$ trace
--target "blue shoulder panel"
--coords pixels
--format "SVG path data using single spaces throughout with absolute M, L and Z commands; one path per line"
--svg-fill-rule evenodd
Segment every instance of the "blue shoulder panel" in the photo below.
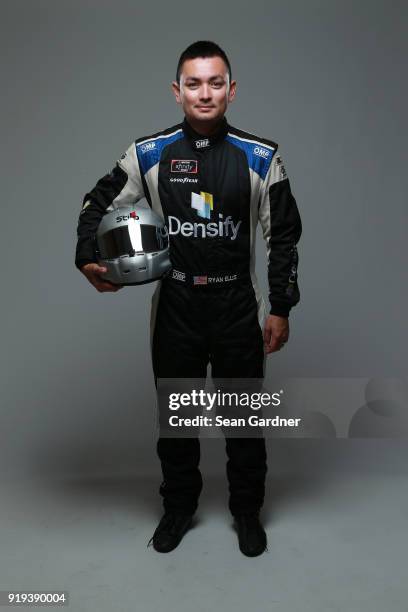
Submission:
M 255 172 L 264 180 L 268 171 L 274 154 L 276 149 L 268 145 L 261 143 L 251 142 L 234 136 L 228 133 L 226 140 L 244 151 L 247 157 L 249 167 Z
M 159 162 L 162 151 L 166 146 L 184 137 L 182 129 L 168 136 L 162 136 L 156 137 L 139 144 L 136 144 L 136 151 L 142 173 L 144 175 L 155 165 Z

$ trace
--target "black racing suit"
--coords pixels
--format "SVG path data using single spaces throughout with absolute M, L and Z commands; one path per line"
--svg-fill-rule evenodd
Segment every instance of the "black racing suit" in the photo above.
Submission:
M 260 221 L 267 247 L 270 313 L 285 317 L 299 300 L 297 277 L 298 256 L 296 246 L 301 234 L 301 220 L 276 143 L 232 127 L 224 117 L 215 135 L 208 138 L 195 132 L 187 121 L 132 143 L 110 173 L 101 178 L 90 192 L 85 194 L 78 224 L 78 239 L 75 263 L 79 269 L 86 263 L 96 261 L 93 239 L 101 217 L 109 210 L 145 197 L 152 209 L 164 218 L 169 231 L 172 273 L 158 284 L 152 303 L 152 355 L 155 378 L 205 378 L 209 362 L 213 378 L 263 378 L 265 359 L 262 330 L 266 313 L 255 275 L 255 242 L 256 224 Z M 164 508 L 194 513 L 203 484 L 199 469 L 200 449 L 198 438 L 158 438 L 157 449 L 164 477 L 159 490 L 164 499 Z M 227 471 L 230 492 L 229 507 L 233 514 L 258 510 L 263 504 L 267 468 L 264 437 L 242 438 L 226 437 Z

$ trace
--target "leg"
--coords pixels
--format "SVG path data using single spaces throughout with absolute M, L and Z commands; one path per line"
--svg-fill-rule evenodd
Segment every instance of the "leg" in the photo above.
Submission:
M 223 305 L 222 310 L 217 311 L 217 326 L 214 332 L 212 347 L 212 378 L 225 379 L 228 387 L 228 379 L 258 379 L 253 388 L 259 391 L 259 383 L 263 380 L 265 356 L 263 345 L 263 335 L 258 320 L 256 298 L 251 284 L 228 289 L 222 299 L 216 303 Z M 265 493 L 265 481 L 267 470 L 265 441 L 261 433 L 258 437 L 230 437 L 226 431 L 227 474 L 229 485 L 229 508 L 232 514 L 257 511 L 262 507 Z
M 229 501 L 229 506 L 230 512 L 234 515 L 241 513 L 257 512 L 263 505 L 265 493 L 265 481 L 267 470 L 265 441 L 264 437 L 242 438 L 226 437 L 226 450 L 228 458 L 227 465 L 227 473 L 230 494 Z
M 153 336 L 152 349 L 153 365 L 156 383 L 161 378 L 205 378 L 208 360 L 206 348 L 203 344 L 200 321 L 201 313 L 195 310 L 193 297 L 189 289 L 179 285 L 163 283 L 161 290 Z M 157 451 L 161 464 L 163 480 L 159 490 L 165 510 L 173 510 L 190 514 L 194 513 L 198 504 L 198 499 L 202 489 L 202 477 L 199 469 L 200 453 L 199 438 L 166 437 L 158 435 Z
M 202 489 L 202 477 L 199 469 L 200 453 L 200 446 L 198 438 L 175 438 L 159 437 L 157 444 L 157 452 L 161 462 L 163 480 L 159 490 L 160 494 L 163 498 L 163 506 L 166 511 L 173 510 L 188 514 L 194 514 L 198 505 L 198 499 Z

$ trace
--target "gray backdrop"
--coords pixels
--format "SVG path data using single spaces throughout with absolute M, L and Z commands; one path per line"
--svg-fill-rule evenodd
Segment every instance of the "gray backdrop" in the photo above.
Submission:
M 395 426 L 408 404 L 388 402 L 390 392 L 404 400 L 407 356 L 406 213 L 406 98 L 407 6 L 406 2 L 314 0 L 225 1 L 150 3 L 85 0 L 1 2 L 2 122 L 2 333 L 0 457 L 0 589 L 68 590 L 73 612 L 169 611 L 238 612 L 258 607 L 275 612 L 399 612 L 406 610 L 407 456 L 407 435 Z M 74 266 L 77 221 L 83 194 L 110 169 L 132 140 L 178 122 L 182 117 L 170 90 L 179 53 L 200 37 L 216 40 L 229 53 L 239 92 L 227 115 L 232 124 L 279 142 L 303 220 L 304 232 L 299 246 L 301 302 L 291 315 L 291 338 L 284 350 L 269 357 L 267 379 L 296 377 L 324 390 L 347 420 L 350 410 L 350 391 L 357 381 L 365 407 L 354 422 L 355 439 L 335 439 L 329 422 L 316 413 L 310 423 L 320 439 L 268 439 L 269 470 L 262 519 L 268 534 L 269 553 L 250 560 L 240 553 L 228 510 L 223 440 L 203 439 L 204 487 L 195 526 L 172 554 L 160 555 L 146 545 L 162 513 L 158 489 L 161 478 L 155 447 L 154 387 L 149 354 L 149 308 L 153 286 L 127 288 L 116 294 L 98 294 Z M 257 274 L 266 296 L 265 247 L 258 242 Z M 372 423 L 371 436 L 363 438 L 367 414 Z
M 266 2 L 145 3 L 86 0 L 86 1 L 3 2 L 1 27 L 2 63 L 2 239 L 2 336 L 1 473 L 3 478 L 140 472 L 160 475 L 155 452 L 154 389 L 149 350 L 149 309 L 153 285 L 124 289 L 118 294 L 98 294 L 74 267 L 77 219 L 83 194 L 113 166 L 132 140 L 178 122 L 183 117 L 169 89 L 179 54 L 190 43 L 202 37 L 215 40 L 228 52 L 238 84 L 237 97 L 226 114 L 231 124 L 278 141 L 302 216 L 304 231 L 299 245 L 301 304 L 291 313 L 291 340 L 284 350 L 269 357 L 268 372 L 278 376 L 368 378 L 405 377 L 407 359 L 406 208 L 406 95 L 407 5 L 403 2 L 272 1 Z M 320 470 L 319 453 L 353 469 L 389 464 L 394 470 L 406 470 L 405 440 L 371 441 L 280 441 L 271 445 L 272 469 L 279 471 L 309 462 Z M 224 472 L 221 441 L 205 440 L 207 469 Z M 258 240 L 257 274 L 266 296 L 265 246 Z

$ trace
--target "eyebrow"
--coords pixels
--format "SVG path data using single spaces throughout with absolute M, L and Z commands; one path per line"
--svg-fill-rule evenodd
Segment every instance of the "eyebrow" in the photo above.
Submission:
M 225 77 L 222 75 L 213 75 L 215 76 L 211 76 L 208 80 L 222 79 L 225 80 Z M 188 81 L 200 81 L 201 79 L 191 76 L 187 76 L 185 80 Z

